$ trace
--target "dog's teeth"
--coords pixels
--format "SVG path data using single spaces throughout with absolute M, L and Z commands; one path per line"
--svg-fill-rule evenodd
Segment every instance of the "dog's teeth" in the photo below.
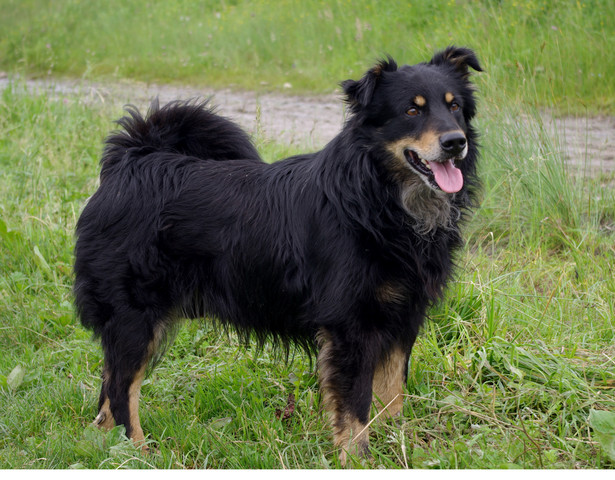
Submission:
M 421 160 L 421 161 L 423 164 L 424 165 L 430 170 L 431 170 L 431 166 L 430 165 L 426 160 L 422 159 Z

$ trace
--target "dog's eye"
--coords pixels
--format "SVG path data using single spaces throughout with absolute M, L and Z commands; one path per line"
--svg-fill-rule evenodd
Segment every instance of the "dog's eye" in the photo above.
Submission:
M 461 107 L 460 106 L 458 103 L 455 102 L 451 104 L 450 108 L 452 112 L 456 112 L 460 110 Z
M 407 115 L 410 116 L 416 116 L 420 114 L 420 110 L 419 109 L 415 107 L 410 107 L 406 112 Z

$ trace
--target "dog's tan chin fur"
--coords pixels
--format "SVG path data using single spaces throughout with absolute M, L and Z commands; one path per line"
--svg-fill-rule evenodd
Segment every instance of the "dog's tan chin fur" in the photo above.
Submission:
M 401 187 L 401 198 L 402 204 L 410 216 L 416 220 L 415 231 L 420 234 L 428 234 L 439 228 L 443 228 L 447 229 L 454 228 L 456 223 L 460 216 L 460 211 L 450 202 L 450 195 L 440 191 L 436 191 L 426 183 L 426 181 L 417 174 L 407 176 Z

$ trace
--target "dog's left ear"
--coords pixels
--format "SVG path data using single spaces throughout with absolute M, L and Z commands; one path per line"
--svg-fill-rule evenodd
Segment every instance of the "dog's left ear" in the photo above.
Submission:
M 365 74 L 359 81 L 351 80 L 352 79 L 341 82 L 341 86 L 346 96 L 346 101 L 355 112 L 369 104 L 373 96 L 373 94 L 382 76 L 383 72 L 391 72 L 396 71 L 398 67 L 396 63 L 391 57 L 387 57 L 379 62 L 369 70 Z
M 469 75 L 469 67 L 478 72 L 483 71 L 474 52 L 470 49 L 461 47 L 450 46 L 443 51 L 436 53 L 429 63 L 433 65 L 440 65 L 451 64 L 455 69 L 459 73 L 466 79 Z

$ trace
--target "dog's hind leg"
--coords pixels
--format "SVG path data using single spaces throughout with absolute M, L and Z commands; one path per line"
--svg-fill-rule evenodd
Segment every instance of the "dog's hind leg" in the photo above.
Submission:
M 98 409 L 98 414 L 94 420 L 93 424 L 98 427 L 107 430 L 112 429 L 115 423 L 110 409 L 107 391 L 107 379 L 108 375 L 104 366 L 103 368 L 101 392 L 100 390 Z
M 333 426 L 334 444 L 341 449 L 340 460 L 342 464 L 346 464 L 348 454 L 368 456 L 369 438 L 369 417 L 372 400 L 372 388 L 373 376 L 378 357 L 375 353 L 377 346 L 369 342 L 350 342 L 346 339 L 335 336 L 329 332 L 321 330 L 318 340 L 320 349 L 318 357 L 319 376 L 323 402 Z
M 102 336 L 102 341 L 105 358 L 105 362 L 103 370 L 103 380 L 99 402 L 99 412 L 94 422 L 98 426 L 104 429 L 112 428 L 114 424 L 125 426 L 127 436 L 137 444 L 143 446 L 145 438 L 139 419 L 139 401 L 141 386 L 148 365 L 160 345 L 165 330 L 160 327 L 153 327 L 148 321 L 140 321 L 136 316 L 130 320 L 123 322 L 115 318 L 110 320 L 106 326 Z

